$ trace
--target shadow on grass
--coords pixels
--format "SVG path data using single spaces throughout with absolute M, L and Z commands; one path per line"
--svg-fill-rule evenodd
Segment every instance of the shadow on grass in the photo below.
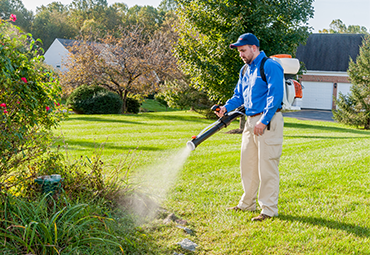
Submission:
M 362 237 L 369 237 L 370 235 L 370 229 L 368 228 L 359 226 L 354 224 L 342 223 L 337 221 L 314 217 L 295 216 L 289 215 L 283 215 L 279 214 L 278 218 L 282 220 L 294 222 L 297 221 L 317 226 L 325 227 L 338 230 L 342 230 L 355 235 Z
M 103 118 L 95 116 L 89 115 L 81 115 L 81 117 L 77 117 L 69 118 L 63 121 L 73 121 L 77 120 L 81 121 L 85 121 L 106 122 L 116 123 L 133 124 L 141 124 L 145 125 L 146 123 L 131 121 L 124 120 L 120 119 L 107 118 Z M 113 115 L 108 115 L 111 116 Z M 121 115 L 116 115 L 119 116 Z
M 106 115 L 110 118 L 105 118 L 92 115 L 72 115 L 74 116 L 65 120 L 66 121 L 72 121 L 76 120 L 85 121 L 108 122 L 116 123 L 135 124 L 148 124 L 143 122 L 129 121 L 120 119 L 121 116 L 129 116 L 135 118 L 146 119 L 162 121 L 181 121 L 186 122 L 207 123 L 210 121 L 215 121 L 218 119 L 207 119 L 203 117 L 199 116 L 200 117 L 194 116 L 169 115 L 161 115 L 157 113 L 153 114 L 149 113 L 141 113 L 141 114 L 117 115 Z M 118 116 L 115 120 L 114 116 Z
M 370 130 L 356 130 L 351 128 L 337 127 L 324 126 L 311 124 L 299 123 L 284 123 L 284 127 L 287 128 L 306 129 L 315 129 L 320 131 L 320 132 L 324 131 L 328 132 L 343 133 L 348 133 L 357 134 L 368 135 L 370 138 Z
M 135 149 L 147 151 L 157 151 L 164 150 L 156 147 L 142 146 L 117 146 L 112 144 L 106 143 L 102 143 L 83 141 L 66 140 L 61 144 L 55 144 L 63 146 L 63 144 L 67 144 L 68 146 L 68 150 L 82 150 L 88 148 L 94 148 L 98 149 L 102 146 L 104 149 L 123 150 L 133 150 Z
M 312 136 L 306 135 L 308 136 L 300 135 L 284 135 L 284 138 L 288 138 L 292 139 L 299 138 L 318 139 L 345 139 L 369 139 L 370 137 L 370 133 L 369 136 L 355 137 L 348 137 L 330 136 Z
M 202 123 L 207 123 L 210 121 L 217 121 L 217 119 L 207 119 L 201 116 L 197 117 L 198 116 L 192 116 L 172 115 L 163 115 L 153 114 L 147 113 L 149 114 L 141 114 L 137 116 L 141 118 L 146 118 L 152 120 L 160 120 L 179 121 L 189 122 Z

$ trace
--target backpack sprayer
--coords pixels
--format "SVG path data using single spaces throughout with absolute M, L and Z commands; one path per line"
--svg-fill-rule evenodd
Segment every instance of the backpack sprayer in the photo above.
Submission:
M 193 136 L 191 141 L 187 141 L 187 147 L 192 151 L 201 143 L 214 134 L 220 130 L 227 127 L 232 121 L 239 117 L 243 115 L 245 115 L 245 111 L 244 104 L 233 111 L 226 113 L 220 118 L 215 122 L 210 125 L 201 131 L 197 136 Z M 220 109 L 220 105 L 214 105 L 211 109 L 212 111 L 216 111 L 217 113 Z
M 280 63 L 284 70 L 284 76 L 285 74 L 284 83 L 285 84 L 284 89 L 283 104 L 282 106 L 283 110 L 300 110 L 300 106 L 302 99 L 302 85 L 289 77 L 293 76 L 298 73 L 300 67 L 299 60 L 291 57 L 290 55 L 284 54 L 279 54 L 269 57 Z M 226 114 L 200 132 L 197 136 L 193 136 L 191 141 L 187 141 L 187 147 L 192 151 L 201 143 L 214 134 L 223 128 L 227 127 L 232 121 L 241 116 L 245 115 L 245 111 L 244 104 L 233 111 Z M 220 110 L 220 105 L 216 105 L 211 108 L 211 110 L 216 112 Z M 260 73 L 264 75 L 264 64 L 265 60 L 261 64 Z

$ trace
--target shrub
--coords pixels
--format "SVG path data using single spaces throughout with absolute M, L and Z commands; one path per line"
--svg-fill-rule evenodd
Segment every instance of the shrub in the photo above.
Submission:
M 112 92 L 102 87 L 95 85 L 87 86 L 89 85 L 82 85 L 74 90 L 71 94 L 67 100 L 67 105 L 72 108 L 73 111 L 80 114 L 117 114 L 121 112 L 122 107 L 123 103 L 121 99 L 118 94 Z
M 63 115 L 58 111 L 58 107 L 60 100 L 59 96 L 61 91 L 57 77 L 42 65 L 43 57 L 41 54 L 43 50 L 37 46 L 38 42 L 34 40 L 30 34 L 24 34 L 19 28 L 0 18 L 0 134 L 0 190 L 3 182 L 3 178 L 21 164 L 37 157 L 43 153 L 48 147 L 50 135 L 50 130 L 57 125 Z
M 87 156 L 75 159 L 70 158 L 67 148 L 63 154 L 59 149 L 55 151 L 49 151 L 43 155 L 34 160 L 29 162 L 23 167 L 27 168 L 20 171 L 24 174 L 14 174 L 3 182 L 4 188 L 17 197 L 33 198 L 38 197 L 42 187 L 33 180 L 38 177 L 47 175 L 58 174 L 63 178 L 62 185 L 63 189 L 71 199 L 83 199 L 92 202 L 97 199 L 104 199 L 114 206 L 121 196 L 131 191 L 132 188 L 128 181 L 128 174 L 132 165 L 132 161 L 137 155 L 130 152 L 126 155 L 122 155 L 122 160 L 114 166 L 110 164 L 106 164 L 102 161 L 101 156 L 103 149 L 103 144 L 101 147 L 95 150 L 91 156 Z
M 160 102 L 165 101 L 170 107 L 180 109 L 189 109 L 193 110 L 203 115 L 207 118 L 214 118 L 215 114 L 210 110 L 211 107 L 214 103 L 209 98 L 206 92 L 197 90 L 197 89 L 189 85 L 189 80 L 185 79 L 183 80 L 178 80 L 165 83 L 161 88 L 162 91 L 156 95 L 156 100 Z
M 138 99 L 131 97 L 127 97 L 126 101 L 127 105 L 127 112 L 136 114 L 139 113 L 140 108 L 141 104 Z

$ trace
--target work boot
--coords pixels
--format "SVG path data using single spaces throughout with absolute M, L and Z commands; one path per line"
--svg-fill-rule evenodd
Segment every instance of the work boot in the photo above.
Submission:
M 262 214 L 262 213 L 256 217 L 252 218 L 252 221 L 263 221 L 263 220 L 271 218 L 272 217 L 265 214 Z
M 227 210 L 232 210 L 236 212 L 243 211 L 242 209 L 237 206 L 233 207 L 227 208 Z

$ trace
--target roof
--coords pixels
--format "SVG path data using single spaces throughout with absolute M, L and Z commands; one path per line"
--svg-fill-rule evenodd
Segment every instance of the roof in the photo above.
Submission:
M 359 48 L 362 44 L 364 36 L 363 34 L 327 34 L 317 33 L 310 35 L 305 45 L 300 45 L 297 49 L 296 58 L 297 58 L 304 63 L 307 70 L 316 71 L 333 71 L 346 72 L 348 68 L 350 59 L 351 58 L 355 61 L 359 53 Z
M 74 45 L 75 42 L 77 42 L 77 40 L 73 40 L 67 39 L 56 38 L 56 40 L 58 40 L 62 45 L 66 47 L 70 47 Z

